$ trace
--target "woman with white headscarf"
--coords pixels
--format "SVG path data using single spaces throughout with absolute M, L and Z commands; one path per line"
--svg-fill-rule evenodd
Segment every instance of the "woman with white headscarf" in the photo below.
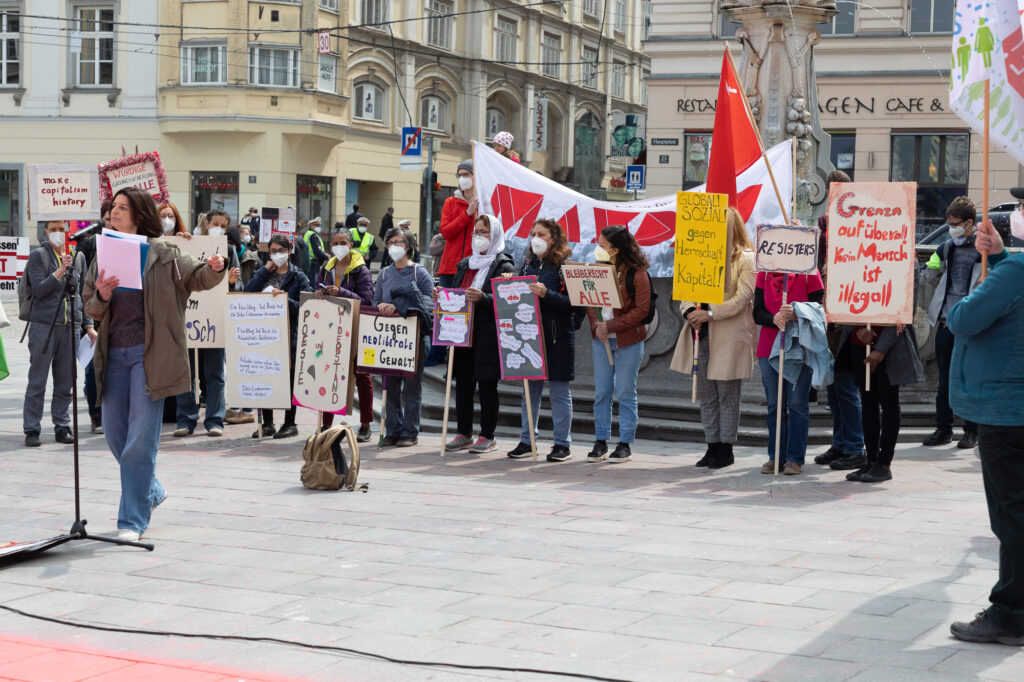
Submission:
M 459 262 L 454 277 L 454 288 L 466 288 L 466 298 L 475 303 L 473 323 L 473 347 L 454 348 L 454 376 L 456 387 L 457 435 L 447 445 L 447 451 L 466 448 L 475 453 L 489 452 L 497 448 L 494 436 L 499 406 L 497 386 L 501 376 L 491 280 L 515 271 L 512 258 L 504 253 L 505 241 L 502 226 L 496 217 L 484 214 L 477 217 L 473 225 L 472 254 Z M 480 411 L 480 431 L 477 438 L 473 438 L 474 393 L 479 385 Z

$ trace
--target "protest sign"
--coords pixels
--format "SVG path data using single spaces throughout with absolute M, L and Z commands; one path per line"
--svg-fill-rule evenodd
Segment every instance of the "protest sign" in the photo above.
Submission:
M 99 165 L 100 201 L 110 200 L 120 190 L 129 187 L 136 187 L 149 193 L 158 205 L 169 201 L 165 171 L 158 153 L 154 151 L 120 158 Z
M 357 371 L 368 374 L 387 375 L 414 376 L 416 372 L 419 345 L 419 316 L 413 315 L 406 318 L 382 315 L 376 308 L 363 308 L 358 317 L 356 359 Z
M 841 324 L 912 324 L 914 317 L 914 290 L 916 201 L 917 183 L 872 182 L 868 183 L 835 183 L 831 184 L 828 212 L 828 232 L 826 306 L 828 321 Z
M 262 249 L 267 244 L 273 235 L 282 234 L 286 236 L 290 243 L 294 241 L 296 229 L 296 210 L 292 207 L 281 208 L 271 207 L 262 207 L 260 214 L 260 233 L 259 240 Z
M 226 295 L 229 291 L 228 272 L 215 288 L 205 291 L 192 292 L 185 311 L 186 331 L 187 348 L 224 348 L 226 339 L 224 334 Z M 226 236 L 197 235 L 188 240 L 174 238 L 173 242 L 182 252 L 202 261 L 213 255 L 221 255 L 225 257 L 225 270 L 230 269 L 230 260 L 228 256 Z
M 465 297 L 466 289 L 449 289 L 443 288 L 438 290 L 438 297 L 434 307 L 434 324 L 432 334 L 432 344 L 439 346 L 449 346 L 468 347 L 473 345 L 473 324 L 474 304 Z
M 101 204 L 98 172 L 96 166 L 89 164 L 59 164 L 55 165 L 28 165 L 28 194 L 30 219 L 38 221 L 59 220 L 98 220 L 101 216 Z
M 322 412 L 345 415 L 350 413 L 354 387 L 353 334 L 359 314 L 358 301 L 334 297 L 316 298 L 313 294 L 303 293 L 298 314 L 299 335 L 295 353 L 293 400 L 295 405 Z
M 567 262 L 562 265 L 561 270 L 571 305 L 582 307 L 594 307 L 620 309 L 622 305 L 614 265 L 600 263 L 590 264 Z
M 816 227 L 781 225 L 758 225 L 757 232 L 755 258 L 757 270 L 776 273 L 799 274 L 811 274 L 817 270 L 817 249 L 820 232 Z
M 547 379 L 544 342 L 541 324 L 539 298 L 529 289 L 529 285 L 537 280 L 535 276 L 491 280 L 494 296 L 495 319 L 499 338 L 499 356 L 501 364 L 501 375 L 503 380 L 522 379 Z
M 226 403 L 233 406 L 273 409 L 286 409 L 292 406 L 289 366 L 290 344 L 288 301 L 286 295 L 232 293 L 227 295 L 226 329 Z
M 17 298 L 17 280 L 23 274 L 29 255 L 28 239 L 24 237 L 0 237 L 0 298 Z
M 676 226 L 673 267 L 673 299 L 700 303 L 719 304 L 723 303 L 728 261 L 728 231 L 727 220 L 728 196 L 723 194 L 688 192 L 676 192 Z

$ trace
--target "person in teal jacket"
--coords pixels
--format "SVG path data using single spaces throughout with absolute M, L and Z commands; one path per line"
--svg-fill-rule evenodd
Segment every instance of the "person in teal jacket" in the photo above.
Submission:
M 946 321 L 956 338 L 950 373 L 950 400 L 956 412 L 978 423 L 978 444 L 991 528 L 1000 542 L 998 580 L 990 594 L 991 606 L 969 623 L 954 622 L 950 632 L 958 639 L 975 642 L 995 642 L 1016 646 L 1024 645 L 1024 254 L 1008 256 L 998 234 L 989 222 L 979 229 L 976 247 L 979 252 L 989 254 L 990 274 L 976 289 L 952 307 Z

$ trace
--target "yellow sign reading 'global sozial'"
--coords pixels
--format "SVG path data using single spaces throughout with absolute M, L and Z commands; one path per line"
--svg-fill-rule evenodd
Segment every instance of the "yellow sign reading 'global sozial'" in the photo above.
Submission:
M 720 304 L 724 301 L 724 295 L 728 237 L 727 220 L 728 196 L 724 194 L 685 192 L 677 192 L 676 229 L 673 272 L 673 299 L 697 303 Z

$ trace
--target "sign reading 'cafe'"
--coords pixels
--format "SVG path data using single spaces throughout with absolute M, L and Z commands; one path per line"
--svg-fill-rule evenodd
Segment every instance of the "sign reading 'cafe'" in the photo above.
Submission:
M 839 97 L 834 96 L 819 100 L 818 107 L 819 113 L 823 115 L 866 114 L 881 115 L 915 113 L 947 113 L 941 97 L 892 97 L 888 98 L 847 96 Z M 713 113 L 716 108 L 717 100 L 702 98 L 677 99 L 677 113 Z

